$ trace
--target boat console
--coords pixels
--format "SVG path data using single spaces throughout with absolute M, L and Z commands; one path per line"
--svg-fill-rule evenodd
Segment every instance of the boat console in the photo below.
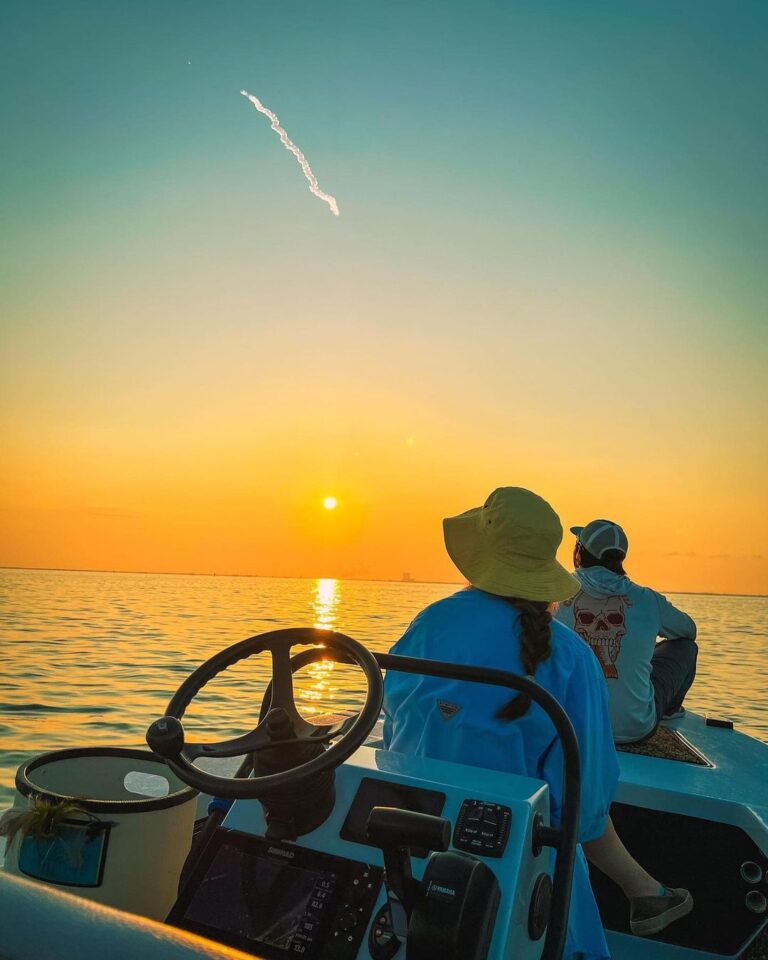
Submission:
M 541 848 L 532 856 L 535 818 L 548 819 L 547 788 L 538 781 L 478 769 L 467 784 L 466 768 L 440 761 L 426 761 L 363 746 L 336 772 L 336 802 L 328 819 L 318 828 L 292 842 L 267 839 L 268 826 L 259 801 L 237 801 L 208 843 L 169 918 L 170 923 L 271 960 L 300 956 L 312 960 L 384 960 L 405 956 L 405 932 L 423 945 L 417 953 L 409 942 L 409 956 L 457 958 L 537 957 L 541 952 L 546 906 L 541 895 L 542 878 L 551 876 L 550 851 Z M 390 814 L 391 821 L 376 822 L 375 812 Z M 419 889 L 408 889 L 408 873 Z M 410 850 L 407 864 L 397 853 Z
M 354 640 L 332 631 L 280 630 L 236 644 L 202 665 L 180 686 L 165 715 L 148 729 L 147 742 L 184 781 L 209 794 L 234 801 L 225 814 L 212 815 L 167 922 L 267 960 L 302 957 L 308 960 L 536 960 L 558 960 L 564 945 L 578 817 L 578 752 L 571 724 L 555 700 L 531 680 L 498 671 L 383 655 L 375 657 Z M 548 787 L 544 782 L 502 772 L 409 756 L 363 745 L 380 713 L 383 692 L 381 667 L 495 684 L 526 691 L 550 714 L 564 744 L 565 786 L 562 827 L 550 828 Z M 257 728 L 241 738 L 210 744 L 187 744 L 181 719 L 192 698 L 212 677 L 232 663 L 266 649 L 272 654 L 273 674 Z M 311 724 L 300 716 L 293 700 L 292 673 L 304 664 L 319 657 L 357 663 L 369 680 L 365 704 L 358 715 L 323 724 Z M 218 777 L 194 765 L 196 759 L 246 754 L 252 758 L 235 777 Z M 291 659 L 290 648 L 296 643 L 316 645 Z

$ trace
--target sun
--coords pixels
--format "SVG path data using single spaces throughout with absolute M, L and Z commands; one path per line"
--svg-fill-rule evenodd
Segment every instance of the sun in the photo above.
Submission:
M 337 499 L 332 496 L 326 496 L 323 501 L 323 506 L 326 510 L 333 511 L 337 506 Z

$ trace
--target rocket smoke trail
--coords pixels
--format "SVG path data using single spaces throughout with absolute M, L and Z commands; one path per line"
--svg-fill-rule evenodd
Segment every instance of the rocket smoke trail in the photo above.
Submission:
M 296 158 L 310 186 L 310 191 L 329 205 L 331 211 L 335 216 L 339 216 L 338 204 L 334 197 L 323 192 L 319 187 L 318 182 L 301 150 L 292 142 L 285 131 L 280 125 L 278 117 L 270 110 L 263 105 L 258 98 L 244 90 L 240 90 L 241 94 L 249 99 L 257 110 L 267 116 L 271 122 L 271 127 L 279 136 L 282 143 Z

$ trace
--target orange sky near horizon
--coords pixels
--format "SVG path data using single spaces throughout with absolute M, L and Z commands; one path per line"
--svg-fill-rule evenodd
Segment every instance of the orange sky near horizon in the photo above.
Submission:
M 255 428 L 251 445 L 240 444 L 238 427 L 202 430 L 193 437 L 154 422 L 141 437 L 100 428 L 82 432 L 74 445 L 71 432 L 40 424 L 33 437 L 18 431 L 7 449 L 0 511 L 3 531 L 0 564 L 9 566 L 377 579 L 460 580 L 442 545 L 441 518 L 480 504 L 495 485 L 524 485 L 548 499 L 560 514 L 565 531 L 560 560 L 569 566 L 573 539 L 567 527 L 605 515 L 624 525 L 630 540 L 628 571 L 638 581 L 666 591 L 768 593 L 768 561 L 759 553 L 766 536 L 759 476 L 734 499 L 729 475 L 718 474 L 715 462 L 671 475 L 664 462 L 645 463 L 626 440 L 616 440 L 613 462 L 601 459 L 591 437 L 583 450 L 530 429 L 519 445 L 526 457 L 498 448 L 496 425 L 490 424 L 458 441 L 454 423 L 426 416 L 415 434 L 398 433 L 395 426 L 374 436 L 364 417 L 342 438 L 322 427 L 286 436 L 286 425 Z M 336 510 L 323 509 L 326 495 L 338 498 Z
M 641 582 L 669 591 L 768 593 L 768 459 L 762 338 L 728 340 L 700 304 L 670 293 L 666 302 L 645 303 L 637 291 L 611 336 L 604 336 L 605 304 L 595 316 L 593 297 L 571 286 L 567 300 L 541 293 L 520 301 L 518 288 L 499 299 L 473 275 L 452 276 L 449 293 L 430 303 L 432 275 L 408 277 L 351 317 L 337 307 L 340 302 L 363 301 L 372 278 L 364 272 L 339 275 L 319 302 L 310 285 L 256 293 L 225 308 L 229 321 L 210 332 L 210 303 L 189 301 L 182 331 L 171 288 L 148 310 L 144 282 L 129 296 L 77 285 L 76 305 L 19 309 L 21 322 L 8 333 L 0 425 L 0 565 L 17 566 L 399 579 L 452 580 L 458 578 L 442 546 L 441 519 L 480 504 L 496 485 L 524 486 L 547 498 L 567 527 L 606 515 L 625 526 L 630 542 L 629 571 Z M 601 387 L 594 398 L 570 360 L 587 352 Z M 633 361 L 618 363 L 615 340 L 620 334 Z M 485 322 L 468 329 L 465 321 L 480 309 Z M 339 499 L 335 512 L 322 509 L 326 495 Z M 561 560 L 570 558 L 570 535 L 566 532 Z

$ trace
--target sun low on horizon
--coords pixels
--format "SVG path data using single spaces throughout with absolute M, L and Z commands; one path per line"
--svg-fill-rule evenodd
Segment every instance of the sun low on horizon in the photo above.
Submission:
M 605 515 L 622 524 L 630 539 L 628 562 L 636 579 L 668 591 L 768 594 L 767 277 L 760 254 L 768 245 L 764 164 L 768 131 L 760 119 L 768 78 L 766 5 L 655 5 L 488 2 L 469 15 L 463 4 L 353 5 L 329 0 L 311 31 L 292 4 L 188 2 L 182 19 L 173 5 L 113 5 L 74 0 L 62 5 L 13 4 L 4 14 L 1 60 L 4 68 L 0 316 L 0 566 L 460 581 L 443 545 L 441 520 L 479 505 L 499 485 L 527 486 L 552 503 L 566 531 L 559 557 L 570 563 L 570 527 Z

